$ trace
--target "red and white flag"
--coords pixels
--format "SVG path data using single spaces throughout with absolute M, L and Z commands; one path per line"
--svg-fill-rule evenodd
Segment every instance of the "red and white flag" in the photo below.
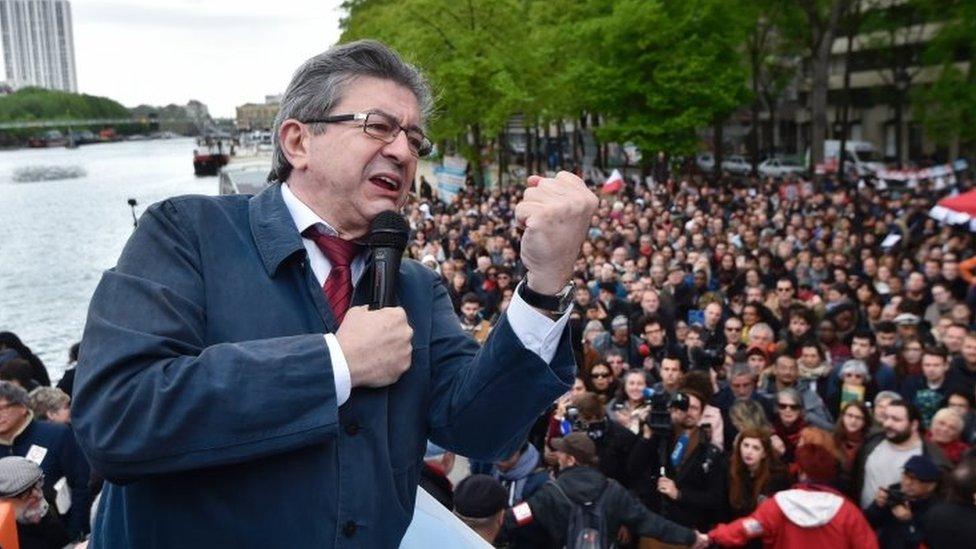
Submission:
M 618 169 L 614 169 L 609 177 L 602 186 L 601 192 L 604 194 L 612 194 L 618 192 L 623 188 L 624 180 Z

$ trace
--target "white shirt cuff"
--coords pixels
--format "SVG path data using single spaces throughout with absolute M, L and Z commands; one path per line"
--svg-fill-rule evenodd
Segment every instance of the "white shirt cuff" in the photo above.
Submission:
M 521 297 L 516 288 L 506 313 L 510 324 L 514 333 L 525 347 L 540 357 L 546 364 L 550 363 L 555 355 L 560 339 L 569 319 L 573 307 L 569 306 L 559 319 L 555 321 L 526 303 Z
M 342 406 L 349 398 L 351 391 L 351 377 L 347 362 L 335 335 L 327 332 L 324 336 L 329 351 L 334 379 L 337 405 L 337 407 Z

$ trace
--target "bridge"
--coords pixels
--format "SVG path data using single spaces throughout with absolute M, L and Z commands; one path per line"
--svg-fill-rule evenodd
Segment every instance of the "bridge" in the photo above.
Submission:
M 99 125 L 143 124 L 178 123 L 194 122 L 190 119 L 167 119 L 143 117 L 128 118 L 73 119 L 55 120 L 39 120 L 4 122 L 0 122 L 0 130 L 29 129 L 72 127 L 79 127 Z

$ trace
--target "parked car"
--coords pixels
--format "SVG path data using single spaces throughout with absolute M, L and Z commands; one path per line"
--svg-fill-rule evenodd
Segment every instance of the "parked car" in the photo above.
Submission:
M 739 155 L 729 155 L 721 162 L 722 170 L 734 175 L 746 175 L 751 172 L 752 168 L 751 164 L 743 157 Z
M 710 173 L 714 170 L 715 160 L 713 154 L 710 152 L 704 152 L 698 154 L 695 159 L 696 166 L 701 172 Z
M 802 174 L 806 172 L 806 167 L 793 160 L 778 158 L 771 158 L 760 163 L 758 168 L 759 174 L 763 177 L 785 177 L 794 174 Z

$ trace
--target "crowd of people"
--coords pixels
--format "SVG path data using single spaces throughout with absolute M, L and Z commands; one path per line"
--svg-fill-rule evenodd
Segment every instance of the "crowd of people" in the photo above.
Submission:
M 856 190 L 832 180 L 722 181 L 720 185 L 658 177 L 664 184 L 628 182 L 621 191 L 602 195 L 574 274 L 575 295 L 569 322 L 579 368 L 574 388 L 537 421 L 519 453 L 494 464 L 473 463 L 465 485 L 501 486 L 495 505 L 472 510 L 468 489 L 454 503 L 456 513 L 499 547 L 573 547 L 581 521 L 575 507 L 600 507 L 606 517 L 595 530 L 621 547 L 687 545 L 809 547 L 819 546 L 953 547 L 976 534 L 976 449 L 976 342 L 973 238 L 968 231 L 937 224 L 926 212 L 949 190 L 925 180 L 905 189 L 862 180 Z M 407 210 L 414 233 L 407 253 L 440 273 L 453 298 L 462 325 L 482 342 L 506 307 L 523 274 L 513 213 L 521 188 L 483 190 L 469 185 L 448 203 L 426 192 Z M 445 474 L 438 457 L 428 463 L 428 482 Z M 628 504 L 615 488 L 599 503 L 603 487 L 623 487 Z M 440 483 L 441 500 L 450 505 L 449 491 Z M 960 177 L 960 190 L 971 184 Z
M 628 182 L 621 191 L 603 195 L 576 266 L 569 330 L 579 371 L 572 389 L 539 418 L 516 453 L 493 463 L 469 462 L 470 474 L 454 485 L 455 456 L 430 445 L 421 485 L 485 539 L 501 547 L 619 547 L 718 546 L 833 547 L 958 547 L 959 540 L 976 539 L 976 347 L 973 236 L 964 230 L 939 226 L 926 212 L 943 193 L 924 181 L 910 189 L 882 188 L 863 181 L 856 192 L 833 181 L 723 181 L 719 185 L 659 176 L 660 184 Z M 55 389 L 41 360 L 11 332 L 0 333 L 0 450 L 0 502 L 12 502 L 23 547 L 59 547 L 84 539 L 101 482 L 79 449 L 70 427 L 71 368 Z M 439 200 L 425 181 L 404 211 L 413 231 L 406 254 L 439 273 L 453 300 L 460 324 L 480 343 L 488 338 L 524 275 L 514 211 L 523 187 L 485 189 L 468 184 L 450 201 Z

